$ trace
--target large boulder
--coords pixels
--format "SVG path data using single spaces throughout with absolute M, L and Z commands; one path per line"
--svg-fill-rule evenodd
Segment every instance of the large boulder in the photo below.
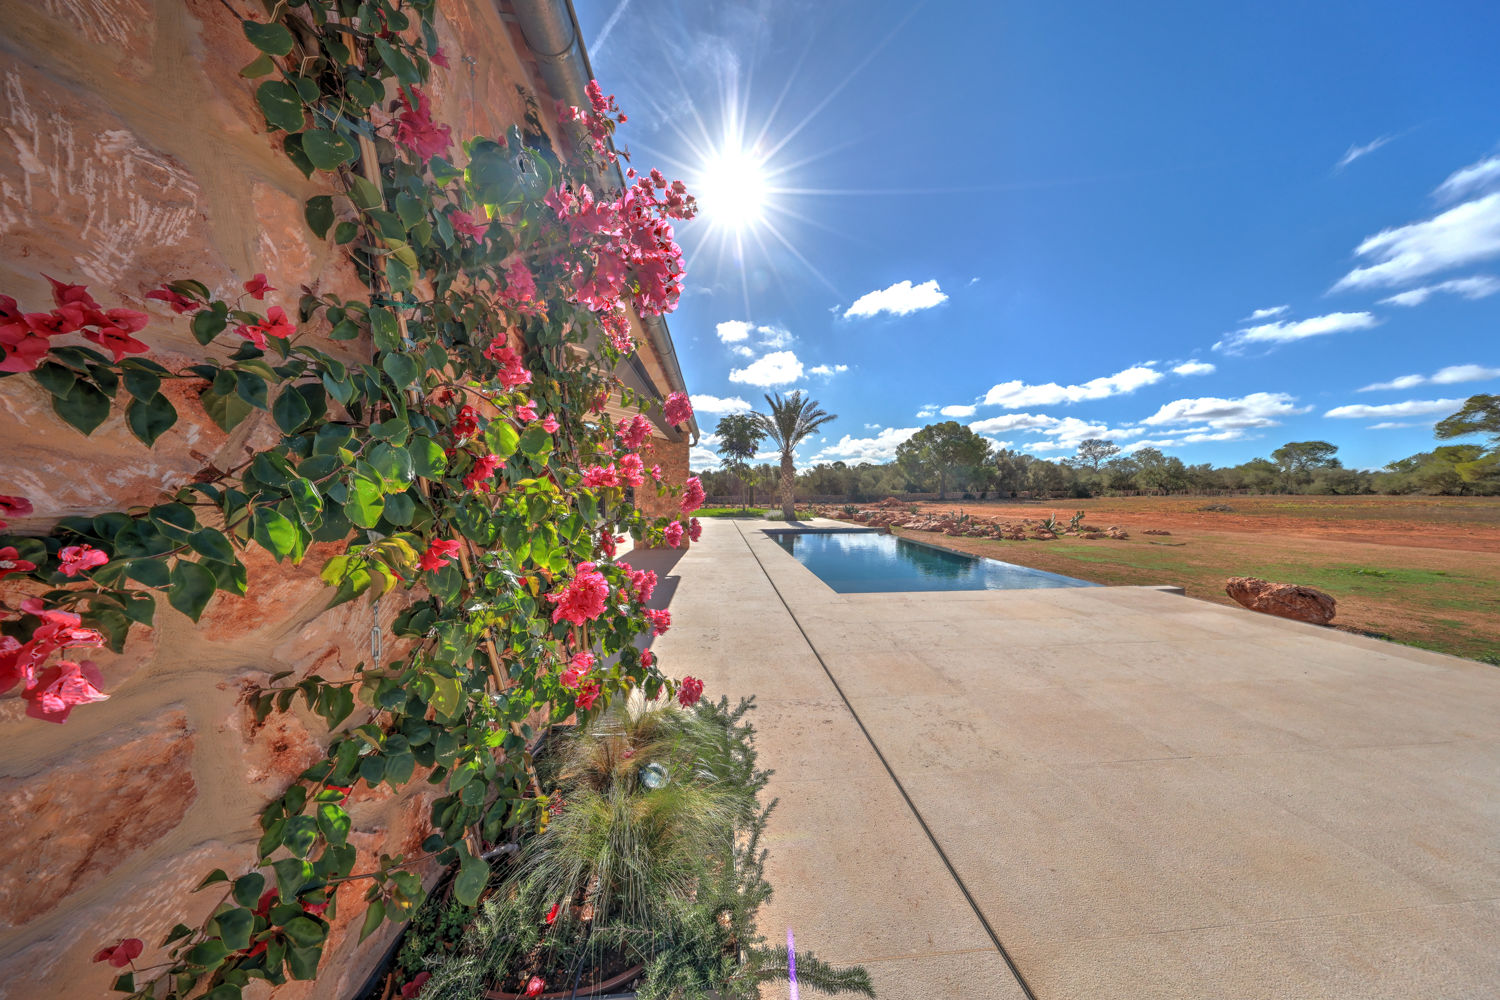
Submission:
M 1242 605 L 1252 610 L 1300 621 L 1325 625 L 1335 617 L 1336 601 L 1329 595 L 1316 589 L 1299 585 L 1271 582 L 1257 578 L 1237 577 L 1228 579 L 1225 590 L 1228 595 Z

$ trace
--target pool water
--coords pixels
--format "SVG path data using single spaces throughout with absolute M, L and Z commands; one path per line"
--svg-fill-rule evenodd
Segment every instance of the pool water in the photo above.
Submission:
M 1098 586 L 1097 584 L 983 557 L 971 556 L 915 543 L 890 534 L 858 531 L 769 532 L 779 544 L 832 589 L 840 593 L 869 593 L 919 591 L 1027 589 Z

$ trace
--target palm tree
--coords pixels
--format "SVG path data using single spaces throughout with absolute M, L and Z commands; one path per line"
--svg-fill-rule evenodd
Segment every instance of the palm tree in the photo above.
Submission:
M 799 391 L 794 391 L 784 398 L 779 393 L 765 395 L 770 414 L 753 414 L 759 424 L 781 450 L 780 488 L 783 516 L 789 522 L 795 520 L 794 499 L 794 451 L 803 440 L 836 417 L 823 411 L 817 402 L 812 400 Z

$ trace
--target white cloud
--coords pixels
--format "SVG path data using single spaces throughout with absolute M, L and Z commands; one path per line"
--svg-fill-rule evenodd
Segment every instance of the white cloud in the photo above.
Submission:
M 1408 417 L 1429 414 L 1456 412 L 1464 404 L 1464 399 L 1440 399 L 1436 400 L 1412 400 L 1398 403 L 1372 406 L 1368 405 L 1348 405 L 1334 408 L 1327 411 L 1323 416 L 1333 418 L 1353 418 L 1360 419 L 1386 417 Z
M 808 374 L 828 377 L 838 373 L 848 372 L 848 366 L 844 364 L 838 364 L 831 367 L 825 364 L 816 366 L 808 370 Z
M 804 373 L 803 365 L 792 351 L 780 351 L 768 354 L 743 368 L 732 370 L 729 375 L 730 381 L 763 387 L 787 384 L 801 378 Z
M 1384 429 L 1395 429 L 1417 427 L 1425 427 L 1437 422 L 1435 417 L 1426 421 L 1387 421 L 1369 425 L 1367 429 L 1375 430 Z
M 1270 318 L 1284 314 L 1290 309 L 1289 305 L 1279 305 L 1279 306 L 1257 309 L 1252 312 L 1250 316 L 1242 321 L 1252 322 Z
M 1212 374 L 1216 370 L 1216 366 L 1211 363 L 1191 360 L 1175 366 L 1172 370 L 1175 374 L 1187 376 Z
M 888 462 L 894 458 L 897 447 L 917 432 L 918 428 L 888 428 L 883 429 L 874 437 L 856 438 L 846 434 L 836 443 L 824 448 L 811 458 L 813 462 L 838 460 L 861 462 Z
M 794 339 L 789 330 L 783 327 L 761 326 L 757 328 L 759 330 L 761 347 L 768 349 L 778 349 L 789 345 Z
M 719 322 L 716 326 L 716 332 L 721 342 L 728 344 L 747 340 L 754 327 L 748 322 L 737 320 Z
M 1403 390 L 1427 383 L 1427 377 L 1419 374 L 1412 374 L 1398 377 L 1387 382 L 1368 385 L 1356 391 L 1362 392 L 1398 390 Z
M 1449 280 L 1433 285 L 1421 287 L 1407 291 L 1379 300 L 1381 304 L 1391 304 L 1405 306 L 1415 306 L 1422 303 L 1433 294 L 1441 292 L 1456 294 L 1471 300 L 1476 300 L 1500 292 L 1500 280 L 1484 274 Z
M 936 280 L 931 280 L 915 285 L 909 280 L 903 280 L 884 289 L 870 292 L 858 298 L 844 313 L 845 318 L 874 316 L 882 312 L 902 316 L 939 305 L 947 300 L 948 296 L 941 291 Z
M 1269 344 L 1286 343 L 1315 336 L 1369 328 L 1380 322 L 1369 312 L 1337 312 L 1303 320 L 1291 321 L 1278 320 L 1240 329 L 1213 345 L 1214 349 L 1235 353 L 1248 344 L 1264 343 Z
M 702 470 L 712 468 L 716 468 L 721 464 L 721 460 L 717 454 L 703 447 L 695 446 L 690 449 L 690 467 L 695 470 Z
M 1500 181 L 1500 155 L 1485 159 L 1454 172 L 1433 192 L 1435 198 L 1444 201 L 1450 201 L 1487 188 Z
M 936 404 L 925 404 L 922 408 L 917 411 L 915 415 L 917 419 L 927 419 L 937 415 L 937 408 Z
M 1341 170 L 1356 160 L 1377 150 L 1395 138 L 1393 135 L 1384 135 L 1364 145 L 1351 145 L 1336 164 L 1334 168 L 1335 171 Z
M 718 415 L 747 412 L 753 409 L 752 405 L 740 397 L 719 397 L 707 394 L 692 394 L 690 398 L 694 410 L 701 414 Z
M 959 418 L 964 418 L 973 416 L 976 411 L 976 406 L 972 405 L 949 405 L 941 408 L 940 412 L 943 416 Z
M 879 430 L 883 425 L 876 423 L 865 423 L 864 425 L 865 429 L 874 430 Z
M 1458 205 L 1430 219 L 1386 230 L 1367 239 L 1355 249 L 1356 256 L 1373 259 L 1375 263 L 1352 270 L 1333 286 L 1332 291 L 1401 285 L 1440 271 L 1463 266 L 1500 254 L 1500 191 Z
M 733 352 L 739 356 L 744 357 L 753 357 L 755 352 L 752 348 L 743 345 L 739 345 L 732 348 Z
M 1168 449 L 1187 444 L 1241 440 L 1247 437 L 1244 428 L 1230 428 L 1222 431 L 1200 430 L 1190 430 L 1177 436 L 1159 439 L 1143 439 L 1124 446 L 1121 451 L 1127 455 L 1149 447 L 1161 449 Z
M 1466 382 L 1485 381 L 1500 378 L 1500 368 L 1494 368 L 1473 364 L 1447 366 L 1428 377 L 1418 374 L 1400 376 L 1388 382 L 1371 384 L 1356 391 L 1363 392 L 1397 390 L 1403 390 L 1426 384 L 1448 385 Z
M 1030 385 L 1017 380 L 995 385 L 986 394 L 983 400 L 984 405 L 997 405 L 1010 409 L 1028 406 L 1043 406 L 1097 399 L 1132 392 L 1136 389 L 1159 381 L 1164 376 L 1153 368 L 1137 365 L 1105 377 L 1096 378 L 1082 384 L 1064 386 L 1053 383 Z
M 1056 426 L 1061 422 L 1056 418 L 1044 414 L 1012 413 L 975 421 L 968 424 L 969 428 L 978 434 L 985 435 L 1004 433 L 1017 430 L 1037 430 Z
M 1254 428 L 1276 426 L 1281 422 L 1279 418 L 1306 412 L 1312 407 L 1295 407 L 1295 397 L 1282 393 L 1265 393 L 1261 392 L 1235 398 L 1206 397 L 1176 400 L 1164 405 L 1154 414 L 1141 422 L 1153 426 L 1165 426 L 1185 424 L 1202 424 L 1219 431 L 1234 428 Z

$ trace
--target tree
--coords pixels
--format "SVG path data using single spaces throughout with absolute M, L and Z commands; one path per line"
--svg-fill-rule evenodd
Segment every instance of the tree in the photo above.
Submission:
M 1026 454 L 1007 449 L 1001 449 L 992 455 L 991 464 L 994 471 L 993 485 L 1002 498 L 1018 493 L 1026 488 L 1026 468 L 1037 459 Z
M 1086 468 L 1095 473 L 1099 472 L 1102 463 L 1119 454 L 1122 449 L 1111 440 L 1092 438 L 1081 441 L 1074 457 L 1065 460 L 1066 463 L 1080 469 Z
M 821 427 L 838 418 L 823 411 L 817 402 L 812 400 L 799 390 L 783 398 L 779 393 L 765 395 L 770 412 L 766 414 L 753 414 L 760 426 L 775 443 L 781 452 L 780 487 L 783 516 L 788 521 L 795 521 L 795 466 L 794 451 L 801 442 Z
M 720 419 L 714 433 L 720 438 L 719 448 L 725 468 L 733 471 L 741 483 L 743 507 L 753 502 L 754 481 L 749 472 L 748 462 L 755 456 L 766 433 L 757 419 L 751 414 L 732 414 Z
M 1477 394 L 1468 399 L 1460 410 L 1439 422 L 1435 427 L 1435 436 L 1440 439 L 1449 439 L 1471 434 L 1486 433 L 1491 435 L 1491 446 L 1500 451 L 1500 396 Z
M 1338 467 L 1338 461 L 1333 457 L 1338 449 L 1335 445 L 1322 441 L 1288 442 L 1273 452 L 1270 458 L 1278 465 L 1283 490 L 1289 493 L 1294 485 L 1303 485 L 1311 481 L 1313 470 Z
M 1051 461 L 1035 459 L 1026 467 L 1026 482 L 1035 495 L 1040 496 L 1060 491 L 1065 487 L 1067 480 L 1065 467 Z
M 985 463 L 989 452 L 989 442 L 967 427 L 952 420 L 924 427 L 897 448 L 896 459 L 915 478 L 925 479 L 935 474 L 938 482 L 938 500 L 946 499 L 946 492 L 950 479 L 968 475 Z
M 1164 493 L 1176 489 L 1185 488 L 1188 479 L 1186 467 L 1177 456 L 1166 456 L 1158 449 L 1151 447 L 1145 447 L 1137 450 L 1134 455 L 1138 468 L 1135 478 L 1140 487 L 1147 490 Z

